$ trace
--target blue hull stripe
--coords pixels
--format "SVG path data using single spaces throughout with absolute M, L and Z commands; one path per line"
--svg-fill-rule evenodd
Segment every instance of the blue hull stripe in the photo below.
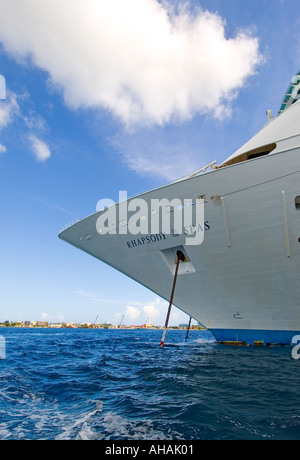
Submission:
M 210 329 L 210 331 L 214 336 L 218 342 L 244 342 L 253 346 L 254 342 L 263 342 L 264 345 L 275 344 L 291 345 L 293 337 L 297 335 L 300 335 L 300 331 L 287 331 L 265 330 L 256 330 L 220 329 Z

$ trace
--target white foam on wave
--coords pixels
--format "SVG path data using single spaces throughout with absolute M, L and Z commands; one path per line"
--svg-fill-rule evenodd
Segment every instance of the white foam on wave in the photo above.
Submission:
M 76 439 L 80 440 L 95 439 L 94 434 L 89 424 L 95 416 L 102 412 L 103 402 L 99 400 L 100 401 L 95 401 L 95 406 L 94 410 L 85 413 L 79 418 L 75 422 L 67 420 L 65 420 L 65 424 L 63 426 L 63 432 L 54 439 L 59 440 L 65 440 Z
M 76 411 L 75 407 L 71 414 L 65 411 L 55 401 L 51 404 L 45 401 L 34 399 L 30 399 L 25 405 L 21 405 L 15 410 L 11 421 L 6 423 L 0 423 L 0 439 L 31 439 L 33 429 L 35 433 L 35 438 L 42 439 L 69 440 L 111 440 L 109 439 L 152 440 L 171 439 L 174 434 L 166 435 L 165 430 L 162 431 L 155 429 L 153 421 L 145 419 L 141 420 L 137 419 L 129 419 L 120 415 L 115 412 L 109 412 L 103 413 L 103 401 L 89 401 L 89 406 L 92 402 L 94 407 L 90 410 L 82 411 L 82 407 L 78 406 L 78 417 L 74 420 Z M 60 434 L 52 436 L 53 431 Z
M 216 339 L 212 337 L 204 337 L 202 338 L 197 339 L 193 342 L 195 343 L 204 344 L 212 344 L 216 343 Z
M 164 433 L 154 428 L 152 420 L 130 420 L 114 412 L 108 412 L 102 415 L 101 419 L 97 421 L 97 426 L 94 430 L 88 423 L 88 420 L 83 424 L 81 429 L 77 435 L 76 440 L 118 440 L 122 439 L 127 440 L 158 440 L 167 439 L 171 440 L 173 433 L 168 436 Z

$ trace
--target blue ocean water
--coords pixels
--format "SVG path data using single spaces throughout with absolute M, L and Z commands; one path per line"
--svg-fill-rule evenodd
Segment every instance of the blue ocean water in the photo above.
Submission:
M 290 348 L 277 348 L 231 347 L 217 344 L 208 332 L 191 331 L 188 342 L 184 341 L 185 331 L 168 331 L 165 348 L 159 348 L 162 331 L 154 330 L 22 329 L 2 328 L 0 333 L 6 339 L 6 359 L 0 360 L 0 439 L 9 440 L 67 439 L 88 440 L 150 440 L 283 439 L 300 439 L 300 361 L 292 359 Z

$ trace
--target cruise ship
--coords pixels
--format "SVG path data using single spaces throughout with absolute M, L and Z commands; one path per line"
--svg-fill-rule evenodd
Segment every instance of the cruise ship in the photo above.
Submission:
M 269 111 L 266 125 L 244 145 L 221 164 L 212 163 L 175 182 L 103 209 L 62 231 L 58 236 L 63 240 L 104 262 L 152 291 L 165 300 L 169 301 L 179 251 L 183 256 L 178 268 L 177 282 L 174 297 L 174 305 L 196 320 L 214 335 L 218 343 L 229 344 L 265 346 L 291 344 L 295 335 L 300 335 L 300 71 L 291 81 L 278 112 L 274 118 Z M 198 222 L 194 210 L 191 222 L 179 231 L 174 225 L 175 217 L 186 208 L 195 209 L 198 202 L 204 210 L 204 219 Z M 154 231 L 148 224 L 153 217 L 170 218 L 170 232 L 165 231 L 162 225 Z M 141 233 L 129 231 L 130 216 L 134 216 Z M 146 203 L 144 215 L 138 213 L 136 203 Z M 198 236 L 199 244 L 194 244 L 192 239 Z

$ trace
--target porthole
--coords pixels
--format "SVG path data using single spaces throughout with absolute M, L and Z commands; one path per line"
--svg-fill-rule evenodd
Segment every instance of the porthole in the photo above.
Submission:
M 295 206 L 297 210 L 300 210 L 300 196 L 296 196 L 295 201 Z

